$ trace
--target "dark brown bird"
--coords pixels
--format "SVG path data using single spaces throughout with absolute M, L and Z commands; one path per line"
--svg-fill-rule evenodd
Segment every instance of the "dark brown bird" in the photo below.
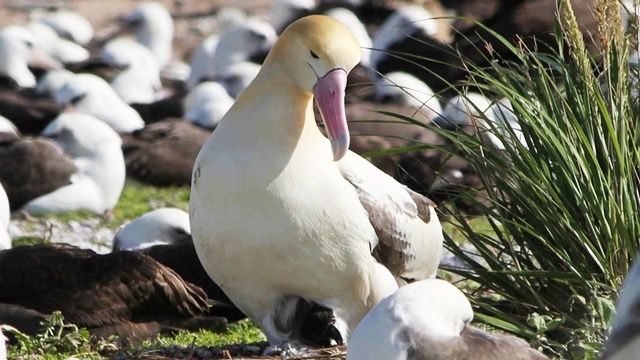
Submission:
M 57 104 L 53 100 L 36 95 L 33 89 L 22 89 L 6 87 L 0 87 L 0 115 L 10 119 L 23 135 L 39 135 L 47 125 L 63 111 L 63 108 Z
M 100 255 L 90 250 L 80 249 L 66 244 L 44 244 L 32 246 L 20 246 L 0 253 L 0 304 L 9 304 L 0 306 L 0 323 L 7 323 L 17 313 L 25 314 L 14 305 L 43 314 L 47 314 L 57 310 L 61 311 L 67 321 L 89 329 L 93 334 L 105 335 L 118 334 L 126 338 L 146 337 L 161 330 L 179 328 L 185 320 L 189 320 L 207 311 L 206 295 L 202 289 L 181 279 L 175 272 L 142 253 L 123 251 Z M 32 318 L 38 318 L 37 314 L 31 313 Z
M 199 260 L 193 244 L 193 240 L 189 239 L 175 244 L 157 245 L 141 250 L 141 252 L 151 257 L 163 265 L 171 269 L 177 273 L 186 281 L 198 286 L 204 290 L 209 299 L 209 304 L 212 306 L 209 312 L 210 314 L 224 317 L 230 322 L 236 321 L 246 318 L 246 315 L 237 308 L 225 294 L 222 290 L 208 275 L 202 266 Z
M 147 183 L 160 186 L 177 185 L 190 185 L 193 165 L 200 149 L 211 133 L 188 122 L 177 119 L 172 119 L 148 125 L 132 134 L 124 134 L 122 147 L 126 163 L 128 175 Z
M 42 195 L 46 194 L 71 183 L 71 176 L 78 171 L 71 158 L 66 155 L 58 144 L 51 140 L 44 138 L 19 138 L 13 135 L 5 134 L 0 136 L 0 180 L 7 193 L 12 211 L 20 208 L 30 201 Z
M 192 240 L 166 245 L 156 245 L 140 251 L 178 273 L 184 280 L 196 285 L 203 289 L 209 298 L 208 302 L 210 307 L 209 314 L 226 318 L 230 322 L 245 319 L 246 315 L 239 310 L 224 293 L 220 287 L 210 278 L 200 263 L 192 241 Z M 341 335 L 334 325 L 335 318 L 331 310 L 314 303 L 301 301 L 298 310 L 298 315 L 301 319 L 301 339 L 312 346 L 329 346 L 336 343 L 341 343 Z

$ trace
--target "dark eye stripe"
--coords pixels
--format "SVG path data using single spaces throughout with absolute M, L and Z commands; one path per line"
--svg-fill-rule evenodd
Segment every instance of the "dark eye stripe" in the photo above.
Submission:
M 311 50 L 310 51 L 311 56 L 315 59 L 318 59 L 319 58 L 318 55 Z

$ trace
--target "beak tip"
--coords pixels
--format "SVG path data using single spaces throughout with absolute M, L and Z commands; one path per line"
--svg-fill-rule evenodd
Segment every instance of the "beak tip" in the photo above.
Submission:
M 346 154 L 349 148 L 350 142 L 349 133 L 343 133 L 338 137 L 331 140 L 331 144 L 333 156 L 333 161 L 336 162 L 342 159 Z

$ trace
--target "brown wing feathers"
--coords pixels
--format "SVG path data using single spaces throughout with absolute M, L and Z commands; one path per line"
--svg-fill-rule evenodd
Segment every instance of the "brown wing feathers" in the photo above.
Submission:
M 18 247 L 0 253 L 0 303 L 17 304 L 44 313 L 60 310 L 68 321 L 91 328 L 131 321 L 141 322 L 165 318 L 186 317 L 206 312 L 206 295 L 200 288 L 185 282 L 171 270 L 140 253 L 122 251 L 100 256 L 90 250 L 79 249 L 72 246 L 60 244 L 48 244 L 25 247 Z

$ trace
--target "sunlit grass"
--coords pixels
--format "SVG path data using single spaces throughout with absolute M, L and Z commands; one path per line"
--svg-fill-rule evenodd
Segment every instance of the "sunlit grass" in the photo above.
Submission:
M 152 349 L 165 347 L 175 345 L 187 346 L 192 345 L 206 347 L 213 347 L 237 344 L 249 344 L 264 341 L 266 341 L 266 338 L 257 326 L 249 320 L 242 320 L 242 321 L 230 324 L 227 332 L 221 333 L 217 333 L 205 330 L 200 330 L 195 332 L 185 331 L 181 331 L 174 335 L 170 336 L 161 336 L 154 339 L 145 341 L 140 347 L 142 349 Z

